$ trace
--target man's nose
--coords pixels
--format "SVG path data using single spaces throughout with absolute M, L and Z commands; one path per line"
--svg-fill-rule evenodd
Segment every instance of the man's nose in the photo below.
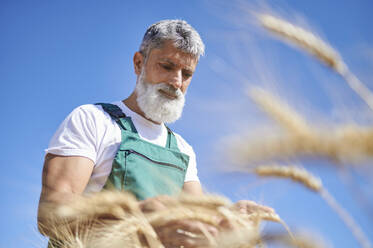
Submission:
M 179 89 L 181 88 L 182 84 L 182 74 L 181 70 L 177 70 L 172 76 L 169 81 L 169 84 L 173 86 L 174 88 Z

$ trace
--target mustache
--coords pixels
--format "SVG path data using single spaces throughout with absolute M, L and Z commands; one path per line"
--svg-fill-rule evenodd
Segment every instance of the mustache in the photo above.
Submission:
M 160 83 L 157 88 L 157 90 L 161 90 L 168 94 L 176 97 L 177 98 L 182 97 L 184 95 L 181 89 L 173 87 L 173 86 L 166 83 Z

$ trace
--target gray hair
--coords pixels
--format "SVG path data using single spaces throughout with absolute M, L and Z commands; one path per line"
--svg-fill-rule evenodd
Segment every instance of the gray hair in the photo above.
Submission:
M 186 21 L 182 20 L 163 20 L 151 25 L 147 30 L 144 36 L 139 51 L 144 55 L 142 56 L 147 57 L 153 48 L 161 48 L 165 40 L 170 40 L 174 42 L 175 47 L 187 53 L 194 55 L 197 59 L 204 54 L 204 49 L 205 47 L 197 31 L 190 25 Z

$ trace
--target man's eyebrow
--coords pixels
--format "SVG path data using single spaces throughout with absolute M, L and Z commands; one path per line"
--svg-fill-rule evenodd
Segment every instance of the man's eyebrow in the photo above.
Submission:
M 170 65 L 175 67 L 176 66 L 178 65 L 176 64 L 172 61 L 169 59 L 165 58 L 161 58 L 160 61 L 163 62 L 169 63 Z M 194 71 L 192 67 L 189 67 L 187 65 L 184 69 L 191 73 L 195 72 Z
M 170 60 L 165 58 L 161 58 L 163 59 L 159 59 L 163 62 L 166 62 L 172 65 L 172 66 L 176 66 L 176 64 Z
M 193 74 L 195 72 L 193 70 L 189 68 L 185 68 L 184 71 L 187 73 Z

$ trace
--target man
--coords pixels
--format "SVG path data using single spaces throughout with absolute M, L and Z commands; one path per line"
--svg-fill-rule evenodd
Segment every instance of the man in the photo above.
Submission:
M 75 195 L 100 191 L 111 187 L 132 192 L 136 196 L 143 211 L 154 211 L 164 207 L 159 199 L 165 195 L 173 195 L 182 190 L 187 193 L 197 195 L 203 194 L 197 174 L 195 154 L 191 146 L 179 135 L 168 129 L 164 124 L 176 121 L 181 115 L 187 91 L 200 56 L 204 54 L 204 45 L 199 35 L 189 24 L 181 20 L 164 20 L 150 26 L 145 34 L 139 51 L 135 53 L 133 60 L 134 69 L 137 79 L 135 90 L 125 100 L 108 104 L 84 105 L 77 108 L 65 119 L 53 137 L 46 152 L 43 174 L 43 185 L 40 202 L 48 202 L 63 203 L 73 199 Z M 193 247 L 198 243 L 192 238 L 176 232 L 177 227 L 192 232 L 199 231 L 198 223 L 191 221 L 181 221 L 157 231 L 166 247 Z M 251 202 L 242 201 L 238 205 L 244 212 L 259 206 Z M 212 234 L 216 234 L 216 229 L 207 227 Z M 38 224 L 45 224 L 41 218 Z M 42 209 L 42 203 L 39 208 L 39 214 Z

